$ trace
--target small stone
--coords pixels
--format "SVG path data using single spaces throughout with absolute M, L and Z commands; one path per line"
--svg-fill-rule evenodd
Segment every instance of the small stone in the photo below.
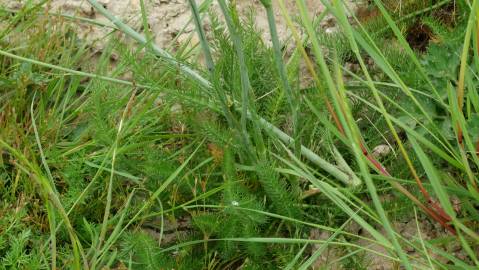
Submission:
M 391 152 L 391 148 L 387 145 L 386 144 L 382 144 L 375 147 L 372 152 L 372 156 L 376 158 L 384 157 L 387 156 Z

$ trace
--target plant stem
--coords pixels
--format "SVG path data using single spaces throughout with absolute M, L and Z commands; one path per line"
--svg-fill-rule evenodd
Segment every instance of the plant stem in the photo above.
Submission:
M 295 154 L 300 156 L 301 148 L 301 142 L 299 139 L 299 133 L 298 112 L 299 108 L 298 103 L 298 97 L 294 94 L 288 81 L 288 77 L 286 73 L 286 69 L 283 60 L 277 30 L 272 6 L 270 2 L 262 2 L 266 10 L 267 16 L 270 32 L 274 53 L 274 57 L 277 69 L 281 80 L 282 86 L 286 94 L 291 111 L 292 115 L 293 135 L 295 142 Z

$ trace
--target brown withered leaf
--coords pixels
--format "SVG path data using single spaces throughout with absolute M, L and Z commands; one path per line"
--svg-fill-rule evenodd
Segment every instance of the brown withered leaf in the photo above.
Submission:
M 207 146 L 210 153 L 213 158 L 215 163 L 221 163 L 223 159 L 224 152 L 222 148 L 213 143 L 209 143 Z

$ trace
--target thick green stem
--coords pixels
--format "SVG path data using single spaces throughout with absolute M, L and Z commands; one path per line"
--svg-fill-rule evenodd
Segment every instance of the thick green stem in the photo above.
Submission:
M 228 8 L 224 0 L 218 0 L 219 5 L 222 12 L 224 16 L 236 54 L 237 55 L 240 69 L 241 85 L 241 100 L 242 98 L 241 107 L 241 128 L 243 133 L 247 135 L 247 117 L 250 105 L 249 99 L 251 88 L 248 72 L 245 60 L 244 49 L 241 40 L 240 36 L 230 15 L 229 14 Z
M 193 18 L 200 41 L 201 46 L 204 54 L 206 65 L 209 71 L 213 72 L 214 68 L 214 64 L 211 52 L 207 42 L 206 36 L 201 24 L 201 17 L 197 6 L 195 0 L 188 0 L 189 3 L 192 11 Z
M 206 65 L 211 75 L 214 84 L 217 84 L 219 80 L 214 79 L 216 75 L 215 66 L 210 47 L 207 40 L 206 35 L 204 31 L 202 26 L 200 12 L 196 4 L 195 0 L 188 0 L 192 11 L 193 16 L 193 20 L 195 23 L 196 29 L 205 58 Z M 215 90 L 217 96 L 218 96 L 223 113 L 230 127 L 238 129 L 238 124 L 231 112 L 228 106 L 228 103 L 226 95 L 220 87 L 213 86 L 212 88 Z M 240 134 L 241 139 L 244 143 L 248 139 Z
M 354 174 L 347 174 L 338 168 L 337 166 L 333 165 L 320 157 L 309 149 L 301 145 L 301 154 L 313 163 L 320 167 L 327 172 L 336 178 L 344 183 L 349 186 L 354 187 L 361 185 L 361 180 Z M 272 132 L 276 136 L 283 142 L 288 146 L 294 144 L 294 139 L 289 136 L 285 133 L 270 123 L 260 117 L 260 122 L 263 127 L 268 131 Z
M 288 78 L 285 66 L 283 60 L 275 21 L 273 9 L 270 1 L 263 0 L 262 2 L 266 10 L 272 43 L 273 47 L 275 63 L 281 80 L 282 86 L 286 94 L 291 111 L 292 115 L 293 135 L 295 142 L 295 154 L 300 156 L 301 147 L 301 143 L 299 139 L 298 111 L 299 109 L 298 102 L 298 98 L 293 92 L 288 80 Z

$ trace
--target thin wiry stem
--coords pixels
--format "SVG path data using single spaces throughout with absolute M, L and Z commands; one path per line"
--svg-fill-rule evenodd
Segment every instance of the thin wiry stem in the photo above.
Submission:
M 33 128 L 42 163 L 50 181 L 50 184 L 52 188 L 52 192 L 57 193 L 55 183 L 47 162 L 45 157 L 41 143 L 39 133 L 36 124 L 34 112 L 34 103 L 37 92 L 35 92 L 32 99 L 30 110 L 31 119 Z M 46 206 L 48 215 L 50 231 L 51 246 L 52 258 L 52 269 L 55 270 L 56 268 L 57 247 L 56 242 L 56 231 L 55 229 L 56 225 L 56 221 L 54 212 L 54 208 L 49 201 Z
M 464 90 L 465 80 L 466 68 L 468 64 L 468 56 L 470 47 L 472 32 L 474 24 L 474 21 L 476 13 L 473 11 L 477 11 L 478 0 L 474 0 L 468 22 L 466 30 L 461 58 L 461 62 L 458 81 L 457 90 L 457 99 L 459 111 L 462 115 L 462 111 L 464 102 Z M 463 131 L 457 122 L 458 127 L 457 136 L 460 144 L 463 148 Z
M 125 120 L 127 119 L 128 113 L 131 109 L 131 107 L 135 98 L 136 92 L 136 88 L 132 93 L 130 99 L 126 105 L 119 123 L 115 140 L 113 145 L 113 149 L 110 175 L 107 187 L 107 199 L 104 212 L 103 220 L 99 237 L 98 246 L 97 251 L 101 249 L 107 231 L 111 206 L 112 198 L 113 186 L 113 182 L 117 152 L 119 142 L 123 128 Z M 92 266 L 93 270 L 98 262 L 96 259 L 97 257 L 97 252 L 96 251 L 93 262 Z
M 197 6 L 195 0 L 188 0 L 189 3 L 192 11 L 193 18 L 200 41 L 204 55 L 206 64 L 209 71 L 213 73 L 214 67 L 214 63 L 211 52 L 210 48 L 209 48 L 205 33 L 201 24 L 201 17 Z

